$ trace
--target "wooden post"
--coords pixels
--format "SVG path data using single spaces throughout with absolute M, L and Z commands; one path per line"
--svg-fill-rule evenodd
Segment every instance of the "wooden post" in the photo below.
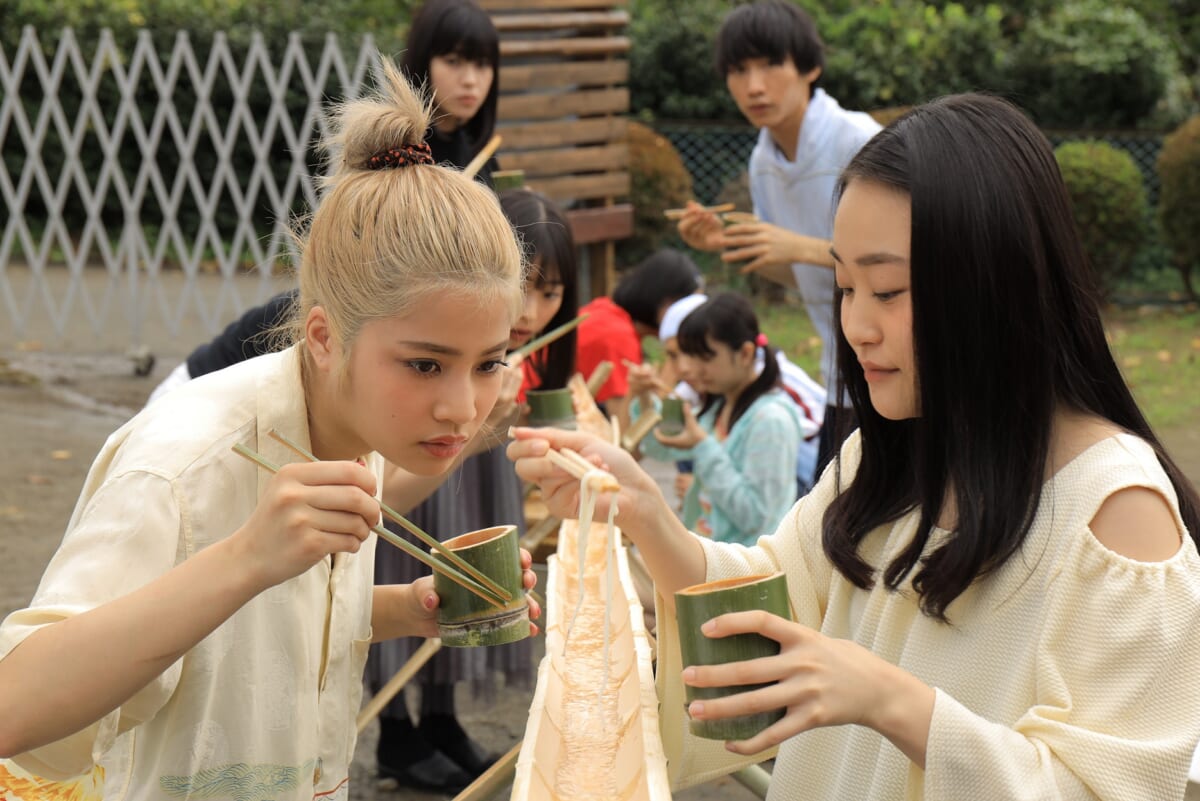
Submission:
M 522 743 L 517 743 L 503 756 L 455 797 L 454 801 L 485 801 L 502 788 L 512 783 Z

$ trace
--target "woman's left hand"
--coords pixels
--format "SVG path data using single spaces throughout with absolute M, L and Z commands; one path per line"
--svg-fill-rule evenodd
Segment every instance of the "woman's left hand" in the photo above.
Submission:
M 400 636 L 416 636 L 429 638 L 438 636 L 437 612 L 440 601 L 435 589 L 433 576 L 429 575 L 418 578 L 409 585 L 378 585 L 375 592 L 399 591 L 399 595 L 390 595 L 396 602 L 391 620 L 382 620 L 373 616 L 372 626 L 375 630 L 374 642 Z M 532 555 L 524 548 L 520 548 L 520 558 L 523 571 L 523 585 L 527 593 L 536 586 L 537 578 L 532 569 Z M 540 630 L 532 621 L 541 617 L 541 607 L 534 599 L 527 598 L 532 636 Z M 380 596 L 376 594 L 376 606 Z
M 702 632 L 711 638 L 752 632 L 780 642 L 781 652 L 777 656 L 721 665 L 687 667 L 682 674 L 685 684 L 700 687 L 720 687 L 767 683 L 771 685 L 719 699 L 692 702 L 687 711 L 695 719 L 717 719 L 782 708 L 786 710 L 784 718 L 748 740 L 726 743 L 727 750 L 744 755 L 758 753 L 801 732 L 820 727 L 853 724 L 866 725 L 887 737 L 920 766 L 924 767 L 925 747 L 933 710 L 935 691 L 915 677 L 854 642 L 830 638 L 813 629 L 760 610 L 721 615 L 703 625 Z
M 832 267 L 833 263 L 827 240 L 801 235 L 776 225 L 762 222 L 732 224 L 725 231 L 726 248 L 721 257 L 724 262 L 749 262 L 740 269 L 743 273 L 756 271 L 769 265 L 789 265 L 795 262 L 809 263 Z
M 709 435 L 699 424 L 688 402 L 683 402 L 684 428 L 678 435 L 664 435 L 656 428 L 653 433 L 656 439 L 665 446 L 682 450 L 689 450 L 697 445 Z

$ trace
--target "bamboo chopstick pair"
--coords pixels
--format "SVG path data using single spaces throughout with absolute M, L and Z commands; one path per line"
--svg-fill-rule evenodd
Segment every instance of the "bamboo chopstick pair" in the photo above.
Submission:
M 596 488 L 602 491 L 619 491 L 620 486 L 615 477 L 610 473 L 601 469 L 576 451 L 566 447 L 556 449 L 551 447 L 546 454 L 548 459 L 554 464 L 578 479 L 583 480 L 587 474 L 592 473 L 594 478 L 599 479 Z M 509 437 L 513 437 L 513 427 L 508 430 Z M 619 437 L 619 432 L 614 430 L 614 437 Z
M 733 211 L 737 205 L 733 203 L 725 203 L 706 207 L 701 207 L 701 211 L 717 214 Z M 674 208 L 664 210 L 664 216 L 669 220 L 680 220 L 686 214 L 687 208 Z
M 593 464 L 576 451 L 566 448 L 555 449 L 551 448 L 547 453 L 547 457 L 554 464 L 582 481 L 591 473 L 593 478 L 598 479 L 594 487 L 600 491 L 619 492 L 620 486 L 615 477 Z
M 510 593 L 434 538 L 385 504 L 380 503 L 384 515 L 400 525 L 438 552 L 441 557 L 426 553 L 416 546 L 377 524 L 371 528 L 377 535 L 498 608 L 502 608 L 513 597 Z M 238 443 L 233 446 L 234 451 L 272 473 L 278 472 L 279 467 L 244 445 Z M 310 462 L 319 461 L 316 456 L 273 428 L 268 435 Z

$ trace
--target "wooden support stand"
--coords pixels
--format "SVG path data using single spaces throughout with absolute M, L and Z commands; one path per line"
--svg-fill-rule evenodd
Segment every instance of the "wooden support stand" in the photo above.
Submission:
M 616 279 L 614 242 L 633 235 L 633 206 L 627 202 L 631 188 L 627 123 L 630 101 L 628 85 L 630 39 L 623 34 L 631 18 L 623 0 L 481 0 L 480 5 L 489 12 L 499 33 L 501 59 L 497 132 L 504 138 L 497 158 L 502 170 L 524 170 L 527 187 L 543 193 L 563 206 L 577 246 L 584 252 L 590 272 L 589 298 L 610 294 Z
M 357 732 L 361 734 L 365 728 L 433 656 L 441 647 L 441 639 L 432 638 L 425 641 L 393 677 L 370 700 L 360 712 L 356 720 Z

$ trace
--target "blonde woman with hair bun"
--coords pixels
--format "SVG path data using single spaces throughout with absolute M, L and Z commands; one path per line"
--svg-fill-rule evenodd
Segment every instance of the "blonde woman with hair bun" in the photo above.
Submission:
M 69 795 L 80 798 L 234 797 L 251 785 L 271 799 L 346 798 L 368 644 L 399 635 L 434 636 L 438 598 L 428 577 L 406 585 L 373 586 L 374 526 L 381 520 L 380 493 L 396 472 L 431 481 L 448 470 L 483 425 L 497 397 L 510 328 L 521 311 L 524 260 L 495 196 L 457 171 L 433 165 L 424 142 L 429 110 L 390 63 L 383 63 L 379 95 L 337 108 L 328 143 L 333 168 L 321 203 L 300 241 L 299 291 L 290 346 L 188 382 L 151 404 L 112 435 L 94 462 L 63 540 L 28 608 L 13 613 L 0 626 L 0 757 L 0 784 L 9 799 Z M 268 434 L 275 429 L 311 450 L 322 461 L 303 463 Z M 283 466 L 274 476 L 232 451 L 240 444 Z

